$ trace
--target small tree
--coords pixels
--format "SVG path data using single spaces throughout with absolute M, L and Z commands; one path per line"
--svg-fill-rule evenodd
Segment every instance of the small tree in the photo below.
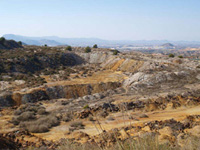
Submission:
M 116 55 L 120 52 L 118 50 L 114 50 L 113 53 L 113 55 Z
M 46 47 L 47 47 L 47 44 L 43 45 Z
M 20 41 L 17 43 L 22 46 L 22 42 Z
M 67 46 L 66 49 L 66 50 L 71 51 L 72 51 L 72 47 L 71 46 Z
M 170 57 L 172 58 L 176 56 L 173 54 L 169 54 L 169 58 Z
M 183 56 L 178 56 L 179 58 L 183 58 Z
M 2 43 L 6 40 L 4 37 L 1 37 L 0 40 L 1 44 Z
M 97 44 L 96 44 L 92 47 L 94 48 L 98 48 Z
M 91 52 L 91 49 L 88 45 L 85 49 L 86 54 L 87 53 Z

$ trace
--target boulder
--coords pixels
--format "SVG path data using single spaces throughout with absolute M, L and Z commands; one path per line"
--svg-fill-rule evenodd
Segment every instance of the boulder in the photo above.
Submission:
M 45 100 L 49 100 L 49 98 L 45 91 L 41 90 L 36 90 L 34 91 L 33 91 L 27 94 L 24 94 L 22 97 L 22 103 L 24 104 L 29 103 L 33 103 L 39 101 Z
M 104 98 L 104 95 L 100 93 L 96 93 L 92 95 L 97 99 L 100 99 Z

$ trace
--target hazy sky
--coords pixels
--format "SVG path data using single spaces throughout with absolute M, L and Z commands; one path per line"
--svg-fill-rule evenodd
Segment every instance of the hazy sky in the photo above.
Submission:
M 28 36 L 49 36 L 53 35 L 63 37 L 94 37 L 113 40 L 161 40 L 165 39 L 170 40 L 196 40 L 200 41 L 200 0 L 0 0 L 0 35 L 12 33 L 12 34 L 16 34 Z

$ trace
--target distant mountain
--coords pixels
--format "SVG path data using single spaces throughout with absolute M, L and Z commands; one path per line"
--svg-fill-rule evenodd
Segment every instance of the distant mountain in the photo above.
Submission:
M 161 46 L 165 47 L 174 47 L 174 45 L 170 43 L 166 43 Z
M 182 46 L 194 46 L 199 47 L 200 45 L 200 41 L 178 41 L 158 40 L 137 40 L 133 41 L 129 40 L 105 40 L 97 38 L 62 38 L 55 36 L 34 37 L 30 37 L 17 35 L 11 34 L 2 35 L 8 39 L 12 39 L 17 41 L 21 41 L 29 45 L 42 45 L 46 44 L 50 46 L 66 45 L 77 46 L 92 46 L 95 44 L 96 44 L 100 47 L 116 47 L 114 48 L 120 47 L 125 45 L 142 46 L 155 46 L 165 44 L 169 44 L 174 43 L 171 45 Z
M 29 45 L 42 45 L 46 44 L 50 46 L 66 45 L 79 46 L 85 46 L 92 45 L 97 43 L 98 44 L 106 44 L 110 43 L 108 41 L 95 38 L 62 38 L 54 36 L 36 37 L 30 37 L 18 35 L 10 34 L 6 34 L 2 36 L 8 39 L 16 40 L 17 41 L 21 41 Z
M 63 43 L 60 43 L 54 40 L 51 40 L 39 37 L 29 37 L 17 35 L 11 34 L 7 34 L 2 36 L 5 37 L 7 39 L 18 41 L 22 41 L 22 42 L 27 44 L 28 45 L 37 45 L 39 46 L 47 44 L 47 45 L 52 46 L 63 45 Z
M 11 49 L 18 48 L 22 48 L 22 44 L 21 46 L 22 43 L 17 42 L 13 40 L 7 40 L 4 38 L 0 38 L 0 49 Z

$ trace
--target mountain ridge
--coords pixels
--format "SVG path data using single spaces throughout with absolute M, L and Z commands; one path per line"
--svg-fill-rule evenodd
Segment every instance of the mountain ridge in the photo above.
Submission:
M 200 46 L 200 41 L 179 41 L 161 40 L 133 40 L 135 41 L 129 40 L 106 40 L 98 38 L 64 38 L 56 36 L 50 36 L 34 37 L 24 36 L 12 34 L 6 34 L 2 36 L 6 38 L 6 39 L 10 39 L 18 41 L 21 41 L 29 45 L 42 45 L 46 44 L 50 46 L 68 45 L 77 46 L 91 46 L 95 44 L 97 44 L 102 47 L 108 47 L 126 45 L 143 46 L 150 45 L 161 45 L 167 43 L 172 43 L 173 45 L 186 46 Z

